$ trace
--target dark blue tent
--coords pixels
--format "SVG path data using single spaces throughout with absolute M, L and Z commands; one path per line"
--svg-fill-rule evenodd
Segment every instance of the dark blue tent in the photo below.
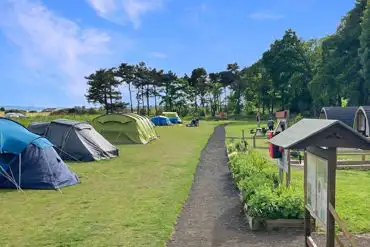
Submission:
M 0 188 L 49 189 L 58 189 L 67 186 L 75 185 L 80 182 L 76 174 L 70 171 L 66 165 L 55 151 L 52 144 L 46 139 L 32 133 L 17 122 L 4 118 L 0 118 Z
M 151 120 L 152 121 L 154 125 L 159 126 L 164 126 L 173 125 L 168 117 L 162 116 L 154 116 L 156 117 L 152 117 Z

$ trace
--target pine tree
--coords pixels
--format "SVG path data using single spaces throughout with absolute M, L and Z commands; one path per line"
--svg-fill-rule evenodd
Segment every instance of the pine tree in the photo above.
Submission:
M 118 89 L 118 86 L 122 83 L 115 78 L 114 69 L 100 69 L 94 73 L 84 78 L 88 80 L 88 90 L 85 96 L 89 103 L 98 103 L 104 106 L 106 114 L 114 112 L 118 108 L 123 107 L 121 94 Z

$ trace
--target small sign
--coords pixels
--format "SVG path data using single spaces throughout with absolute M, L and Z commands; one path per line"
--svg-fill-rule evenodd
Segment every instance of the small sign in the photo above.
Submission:
M 282 152 L 282 157 L 277 160 L 278 167 L 283 170 L 284 170 L 287 174 L 289 170 L 288 155 L 288 151 L 286 150 L 284 150 L 283 154 Z
M 328 160 L 324 159 L 309 152 L 307 152 L 307 205 L 306 205 L 316 219 L 325 227 L 327 223 L 327 198 Z

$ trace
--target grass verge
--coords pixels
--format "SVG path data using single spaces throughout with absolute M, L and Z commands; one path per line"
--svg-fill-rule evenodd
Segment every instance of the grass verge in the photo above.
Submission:
M 165 242 L 170 236 L 177 217 L 180 212 L 189 192 L 196 166 L 199 160 L 200 153 L 217 123 L 213 122 L 202 122 L 199 128 L 173 127 L 162 127 L 157 129 L 161 139 L 147 145 L 130 145 L 120 146 L 120 157 L 107 161 L 87 163 L 70 163 L 71 168 L 80 176 L 82 183 L 76 186 L 63 189 L 61 193 L 54 191 L 43 191 L 29 190 L 23 193 L 12 190 L 0 190 L 0 201 L 2 228 L 3 234 L 0 235 L 0 246 L 64 246 L 163 246 Z

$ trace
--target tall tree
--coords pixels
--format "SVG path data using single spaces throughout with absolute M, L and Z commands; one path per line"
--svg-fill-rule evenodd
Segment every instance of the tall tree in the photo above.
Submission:
M 194 103 L 196 114 L 198 114 L 198 105 L 197 100 L 198 102 L 198 95 L 200 98 L 201 104 L 204 110 L 205 99 L 204 98 L 207 92 L 207 71 L 202 67 L 193 70 L 190 77 L 189 81 L 189 85 L 193 88 L 194 98 Z
M 304 44 L 297 36 L 293 30 L 290 29 L 285 32 L 285 34 L 281 40 L 277 40 L 273 43 L 268 51 L 263 54 L 262 62 L 270 75 L 275 90 L 279 95 L 281 102 L 281 108 L 294 108 L 295 111 L 302 111 L 310 108 L 310 97 L 306 97 L 304 96 L 309 95 L 308 84 L 312 79 L 313 75 L 311 65 L 308 58 Z M 293 105 L 289 104 L 293 102 Z
M 84 78 L 87 80 L 88 88 L 87 94 L 85 96 L 89 103 L 98 103 L 104 106 L 106 114 L 111 113 L 118 107 L 122 107 L 122 99 L 120 91 L 119 92 L 118 87 L 121 83 L 115 77 L 114 69 L 101 69 Z
M 366 104 L 370 103 L 369 97 L 370 89 L 370 1 L 368 1 L 364 12 L 362 21 L 361 25 L 361 29 L 362 31 L 359 39 L 360 41 L 359 55 L 360 63 L 362 67 L 360 71 L 361 76 L 364 83 L 364 104 Z
M 115 72 L 116 76 L 120 78 L 122 84 L 123 83 L 124 83 L 128 85 L 129 94 L 130 104 L 130 108 L 131 112 L 133 112 L 133 108 L 132 95 L 131 85 L 134 79 L 135 70 L 134 72 L 135 67 L 126 63 L 121 63 Z
M 211 105 L 211 113 L 213 117 L 215 116 L 217 111 L 220 110 L 220 101 L 222 85 L 220 81 L 220 74 L 218 73 L 209 73 L 209 90 L 211 94 L 211 101 L 210 99 Z
M 173 103 L 175 99 L 176 92 L 178 88 L 177 85 L 177 80 L 178 78 L 176 74 L 175 74 L 171 71 L 169 71 L 169 72 L 162 75 L 162 91 L 164 94 L 162 97 L 162 103 L 164 104 L 166 112 L 167 111 L 172 111 L 173 109 Z
M 235 101 L 235 107 L 234 112 L 237 116 L 241 113 L 242 107 L 241 102 L 242 104 L 242 92 L 243 92 L 245 88 L 245 84 L 243 80 L 241 78 L 241 73 L 239 65 L 236 63 L 232 63 L 234 64 L 228 64 L 227 67 L 227 71 L 229 72 L 230 80 L 230 87 L 233 91 L 233 98 Z

